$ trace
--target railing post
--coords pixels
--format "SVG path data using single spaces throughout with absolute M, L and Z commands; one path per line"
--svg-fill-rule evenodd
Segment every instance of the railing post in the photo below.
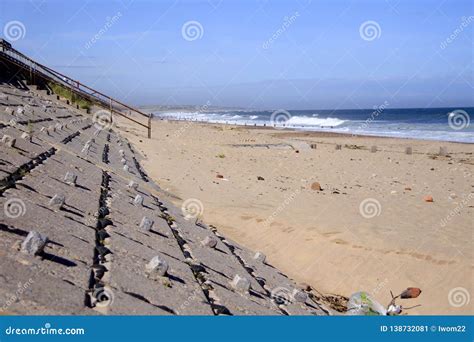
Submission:
M 112 98 L 110 98 L 110 122 L 112 125 L 113 121 L 112 106 Z
M 150 112 L 148 119 L 148 139 L 151 139 L 151 123 L 152 115 Z

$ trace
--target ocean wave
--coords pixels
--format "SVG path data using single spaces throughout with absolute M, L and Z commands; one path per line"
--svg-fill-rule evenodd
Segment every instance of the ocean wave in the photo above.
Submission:
M 336 127 L 342 125 L 347 121 L 336 118 L 330 118 L 332 117 L 324 118 L 313 117 L 301 116 L 293 116 L 285 122 L 286 125 L 293 126 L 306 126 L 329 127 Z

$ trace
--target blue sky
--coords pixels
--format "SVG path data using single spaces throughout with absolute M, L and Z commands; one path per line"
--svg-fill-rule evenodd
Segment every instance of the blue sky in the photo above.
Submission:
M 372 108 L 387 101 L 391 107 L 457 107 L 474 105 L 474 75 L 473 54 L 474 10 L 472 1 L 407 0 L 311 1 L 235 1 L 218 0 L 190 1 L 69 1 L 1 0 L 0 5 L 0 25 L 2 36 L 10 35 L 14 47 L 51 67 L 113 96 L 133 104 L 157 104 L 172 105 L 185 104 L 245 107 L 252 108 L 317 109 Z M 189 22 L 197 29 L 197 36 L 183 34 L 183 25 Z M 20 36 L 7 32 L 14 21 L 22 23 Z

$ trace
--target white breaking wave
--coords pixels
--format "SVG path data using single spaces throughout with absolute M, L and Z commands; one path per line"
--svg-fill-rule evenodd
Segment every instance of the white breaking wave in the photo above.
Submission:
M 364 135 L 419 139 L 426 140 L 435 140 L 474 143 L 474 135 L 472 131 L 467 132 L 457 131 L 450 128 L 446 130 L 444 126 L 434 125 L 428 126 L 425 124 L 407 124 L 400 122 L 391 123 L 387 121 L 379 120 L 368 125 L 364 121 L 358 120 L 345 120 L 335 117 L 320 118 L 317 113 L 310 116 L 291 116 L 287 121 L 277 124 L 277 127 L 295 129 L 306 131 L 328 131 L 340 133 L 359 134 Z M 215 123 L 260 126 L 273 126 L 273 123 L 264 115 L 242 115 L 243 111 L 239 111 L 240 115 L 223 111 L 217 112 L 180 111 L 165 112 L 155 113 L 155 115 L 167 119 L 197 121 Z
M 341 119 L 328 117 L 328 118 L 309 117 L 303 116 L 293 116 L 285 122 L 286 125 L 295 126 L 306 126 L 329 127 L 335 127 L 341 125 L 347 121 Z

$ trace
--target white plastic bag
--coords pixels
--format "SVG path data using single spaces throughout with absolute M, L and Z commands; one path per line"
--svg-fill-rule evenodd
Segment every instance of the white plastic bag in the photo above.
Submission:
M 369 294 L 366 292 L 358 292 L 351 295 L 347 304 L 347 315 L 387 315 L 386 309 Z

